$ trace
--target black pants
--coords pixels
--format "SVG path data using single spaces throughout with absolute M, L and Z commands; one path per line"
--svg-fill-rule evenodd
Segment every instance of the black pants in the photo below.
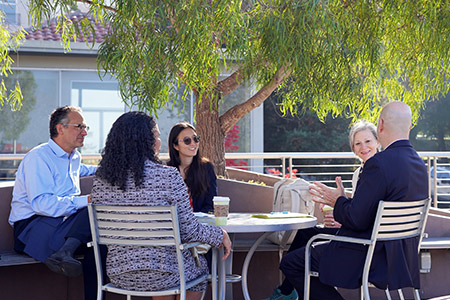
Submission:
M 299 295 L 299 299 L 302 299 L 304 294 L 304 281 L 305 259 L 305 247 L 303 247 L 287 254 L 283 259 L 280 265 L 280 268 L 286 277 L 286 278 L 295 288 Z M 333 286 L 323 284 L 318 277 L 310 277 L 310 299 L 313 300 L 345 300 L 344 299 Z M 322 242 L 312 246 L 311 252 L 311 271 L 319 271 L 320 259 L 324 250 L 327 246 L 328 242 Z
M 315 226 L 316 227 L 298 230 L 296 235 L 288 251 L 288 253 L 296 250 L 306 246 L 310 238 L 318 234 L 324 233 L 325 234 L 330 234 L 335 235 L 339 229 L 335 228 L 327 228 Z M 294 290 L 294 286 L 290 282 L 289 280 L 285 279 L 282 283 L 279 288 L 282 294 L 287 295 L 291 294 Z

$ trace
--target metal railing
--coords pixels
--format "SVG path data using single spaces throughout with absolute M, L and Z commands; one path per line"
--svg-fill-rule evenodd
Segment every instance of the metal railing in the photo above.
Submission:
M 353 153 L 349 152 L 304 152 L 300 153 L 282 152 L 274 152 L 272 153 L 227 153 L 225 157 L 228 164 L 238 168 L 261 173 L 276 175 L 282 177 L 301 177 L 309 181 L 317 180 L 333 186 L 334 182 L 336 176 L 341 176 L 343 180 L 345 189 L 351 192 L 351 180 L 354 170 L 361 164 Z M 433 206 L 441 208 L 450 208 L 450 152 L 419 152 L 419 154 L 427 166 L 429 175 L 430 196 L 433 200 Z M 20 162 L 25 154 L 0 154 L 0 181 L 10 180 L 14 180 L 14 175 Z M 83 162 L 90 164 L 97 164 L 101 157 L 99 154 L 83 154 Z M 168 153 L 161 153 L 159 157 L 163 160 L 168 159 Z

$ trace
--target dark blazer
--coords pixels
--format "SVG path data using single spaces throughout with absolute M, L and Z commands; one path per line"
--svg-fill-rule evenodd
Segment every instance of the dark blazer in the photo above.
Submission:
M 428 178 L 426 166 L 413 148 L 408 140 L 400 140 L 393 143 L 387 148 L 366 161 L 353 198 L 339 197 L 334 208 L 334 218 L 343 225 L 336 235 L 363 238 L 370 238 L 378 206 L 380 200 L 390 201 L 419 200 L 428 198 Z M 378 287 L 384 289 L 389 285 L 390 290 L 405 287 L 411 287 L 420 288 L 418 249 L 418 239 L 412 238 L 401 242 L 397 241 L 377 243 L 372 262 L 369 280 Z M 330 242 L 321 258 L 319 272 L 321 281 L 326 284 L 346 288 L 359 288 L 361 284 L 362 273 L 367 251 L 367 246 L 340 242 Z
M 193 197 L 192 202 L 193 200 L 193 212 L 202 212 L 206 213 L 214 211 L 213 204 L 213 197 L 217 195 L 217 178 L 214 169 L 213 165 L 209 162 L 207 162 L 208 174 L 208 182 L 207 191 L 202 194 L 201 196 L 197 197 Z

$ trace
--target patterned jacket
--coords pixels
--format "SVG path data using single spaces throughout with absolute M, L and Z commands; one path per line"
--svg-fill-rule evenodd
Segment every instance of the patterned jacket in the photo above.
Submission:
M 135 187 L 132 176 L 128 179 L 126 191 L 120 190 L 117 186 L 113 186 L 99 178 L 95 176 L 91 196 L 94 203 L 113 205 L 168 205 L 177 204 L 181 238 L 183 242 L 201 242 L 217 247 L 221 245 L 223 237 L 223 232 L 221 228 L 198 223 L 190 206 L 187 189 L 183 180 L 176 168 L 164 166 L 147 160 L 144 167 L 144 173 L 143 184 L 139 187 Z M 107 275 L 116 275 L 124 272 L 142 270 L 156 270 L 164 272 L 178 272 L 175 248 L 166 246 L 162 247 L 149 247 L 129 246 L 125 247 L 109 246 L 107 260 Z M 190 250 L 184 250 L 183 255 L 186 263 L 190 265 L 193 260 Z

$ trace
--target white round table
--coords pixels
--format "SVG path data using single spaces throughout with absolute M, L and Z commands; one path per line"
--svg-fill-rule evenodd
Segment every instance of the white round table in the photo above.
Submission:
M 317 220 L 314 216 L 296 217 L 288 217 L 278 216 L 281 218 L 270 218 L 268 219 L 252 217 L 255 213 L 230 213 L 228 217 L 227 225 L 220 226 L 230 234 L 239 233 L 263 233 L 253 244 L 246 256 L 242 269 L 242 286 L 244 298 L 250 300 L 247 284 L 248 267 L 252 257 L 257 248 L 261 243 L 270 233 L 278 231 L 287 231 L 313 227 L 317 224 Z M 217 249 L 213 248 L 212 271 L 212 278 L 217 278 L 217 267 L 219 268 L 218 281 L 218 287 L 216 281 L 212 279 L 212 284 L 213 300 L 220 299 L 225 299 L 225 292 L 226 278 L 224 262 L 221 258 L 223 255 L 223 249 Z

